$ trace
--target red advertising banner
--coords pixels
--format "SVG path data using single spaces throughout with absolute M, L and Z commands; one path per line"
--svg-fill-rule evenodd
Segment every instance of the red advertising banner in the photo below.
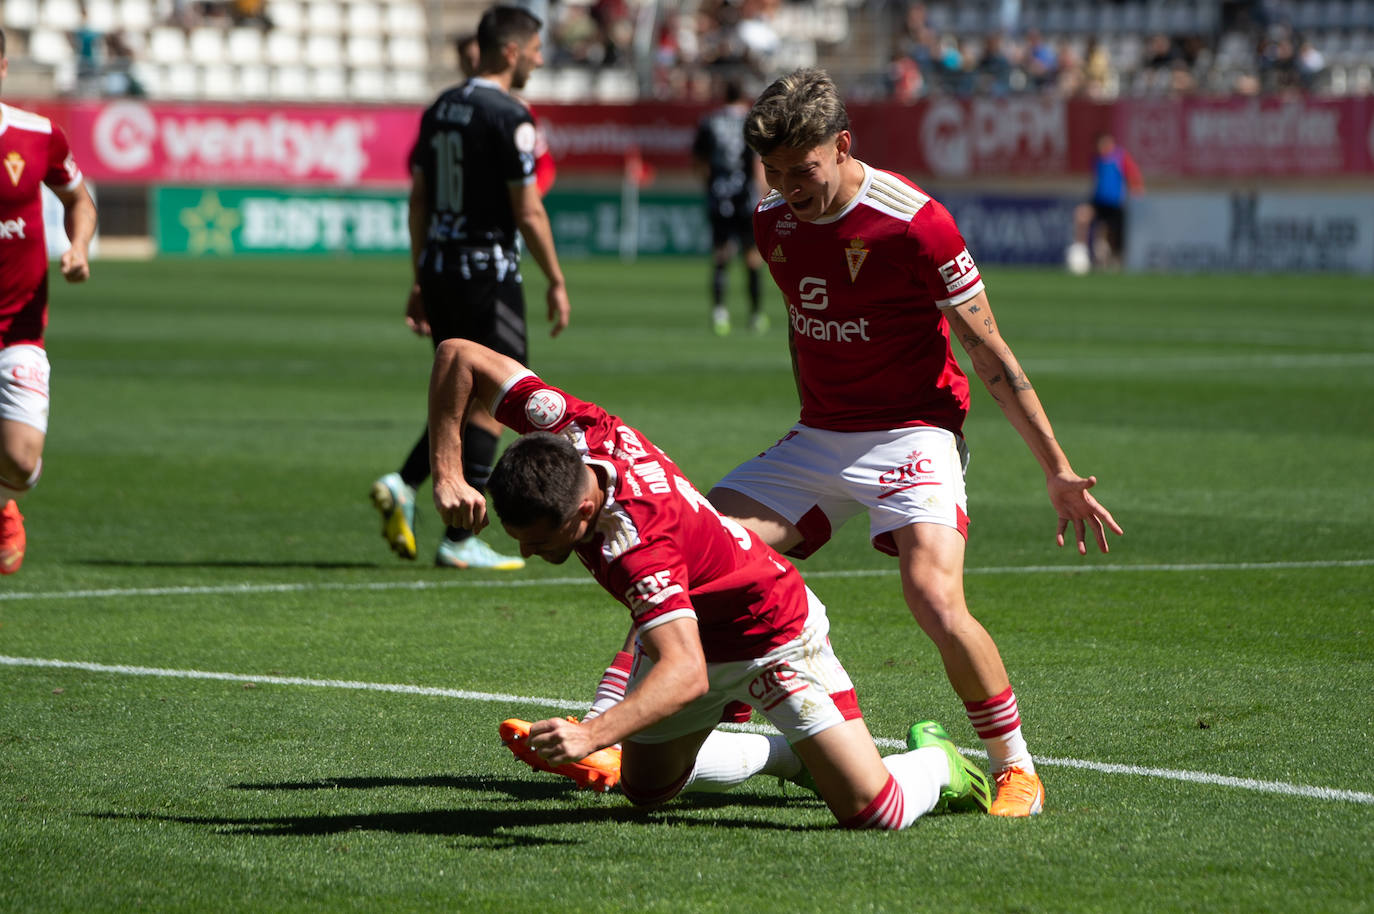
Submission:
M 1234 98 L 1128 99 L 1112 104 L 1031 96 L 967 99 L 938 97 L 911 104 L 855 104 L 849 108 L 859 158 L 922 180 L 994 177 L 1060 177 L 1088 172 L 1096 132 L 1111 129 L 1150 178 L 1289 178 L 1374 175 L 1374 98 Z M 42 112 L 64 126 L 83 170 L 96 182 L 321 187 L 398 187 L 408 182 L 407 156 L 418 126 L 420 106 L 297 106 L 178 104 L 123 100 L 18 104 Z M 684 172 L 691 167 L 690 150 L 697 123 L 709 105 L 650 102 L 639 104 L 540 104 L 536 107 L 561 175 L 619 172 L 637 158 L 647 172 Z
M 939 99 L 911 105 L 852 105 L 849 112 L 857 142 L 856 155 L 878 166 L 915 175 L 958 177 L 982 174 L 1063 174 L 1068 168 L 1068 113 L 1062 100 L 1020 97 L 1003 99 Z M 536 107 L 561 171 L 620 169 L 627 155 L 636 149 L 645 162 L 661 170 L 682 170 L 691 167 L 690 151 L 696 125 L 707 106 L 652 103 L 632 106 L 540 104 Z
M 79 164 L 94 182 L 333 186 L 340 187 L 404 185 L 410 176 L 406 160 L 418 126 L 420 109 L 407 107 L 295 107 L 184 105 L 120 101 L 109 103 L 71 103 L 58 119 L 64 124 Z
M 1374 104 L 1370 98 L 1318 98 L 1297 96 L 1278 98 L 1193 98 L 1162 100 L 1125 100 L 1116 104 L 1111 115 L 1115 134 L 1146 173 L 1174 177 L 1336 177 L 1367 174 L 1374 170 L 1374 135 L 1371 120 Z

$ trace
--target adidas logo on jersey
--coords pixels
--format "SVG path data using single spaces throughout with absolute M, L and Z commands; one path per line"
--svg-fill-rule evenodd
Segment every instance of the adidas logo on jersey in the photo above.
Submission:
M 771 262 L 779 263 L 783 263 L 787 262 L 781 246 L 779 243 L 774 249 L 769 258 Z

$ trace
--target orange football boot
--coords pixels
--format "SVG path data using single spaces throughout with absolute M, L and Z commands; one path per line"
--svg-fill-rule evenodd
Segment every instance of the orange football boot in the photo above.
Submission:
M 601 749 L 578 761 L 553 767 L 528 745 L 531 723 L 520 719 L 507 719 L 500 724 L 499 732 L 502 740 L 515 756 L 536 770 L 557 774 L 572 779 L 582 789 L 590 788 L 600 792 L 608 791 L 618 783 L 620 777 L 621 751 L 617 748 Z M 575 716 L 568 720 L 576 722 Z
M 9 500 L 0 512 L 0 574 L 11 574 L 19 570 L 24 558 L 26 547 L 26 534 L 23 522 L 23 517 L 18 508 L 16 500 Z

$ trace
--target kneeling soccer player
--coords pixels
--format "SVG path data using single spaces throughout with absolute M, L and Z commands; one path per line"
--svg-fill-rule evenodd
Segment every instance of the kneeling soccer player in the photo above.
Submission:
M 697 791 L 725 790 L 758 773 L 812 782 L 843 827 L 901 829 L 938 806 L 987 809 L 990 791 L 985 775 L 960 755 L 938 724 L 925 721 L 911 728 L 908 752 L 882 758 L 862 718 L 851 681 L 830 647 L 825 609 L 792 566 L 748 530 L 717 513 L 666 454 L 641 433 L 597 406 L 550 386 L 517 362 L 470 341 L 452 339 L 437 350 L 430 391 L 430 442 L 436 507 L 446 523 L 480 531 L 487 521 L 485 496 L 467 484 L 462 474 L 462 420 L 475 399 L 505 425 L 523 433 L 502 455 L 488 483 L 496 514 L 523 554 L 562 564 L 574 552 L 604 588 L 629 608 L 637 631 L 636 656 L 626 699 L 589 721 L 550 719 L 533 723 L 527 745 L 551 766 L 565 765 L 613 744 L 622 744 L 621 789 L 633 803 L 650 807 L 671 799 L 688 786 Z M 782 733 L 773 737 L 714 731 L 723 709 L 733 700 L 752 704 Z

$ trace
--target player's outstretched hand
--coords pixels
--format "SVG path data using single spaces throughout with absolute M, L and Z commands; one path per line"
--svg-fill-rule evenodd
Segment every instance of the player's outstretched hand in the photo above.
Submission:
M 412 286 L 407 299 L 405 321 L 408 328 L 419 336 L 428 336 L 432 333 L 418 283 Z
M 1086 532 L 1090 527 L 1099 549 L 1103 553 L 1110 552 L 1105 530 L 1109 529 L 1119 536 L 1125 533 L 1109 512 L 1088 492 L 1097 482 L 1096 477 L 1083 478 L 1071 473 L 1065 475 L 1050 477 L 1047 482 L 1050 499 L 1058 515 L 1057 544 L 1062 547 L 1065 543 L 1065 533 L 1071 523 L 1080 555 L 1087 555 Z
M 528 744 L 551 765 L 556 766 L 583 759 L 600 748 L 591 737 L 587 728 L 572 720 L 554 718 L 532 723 Z
M 570 320 L 570 304 L 565 285 L 561 283 L 551 283 L 547 292 L 547 315 L 551 325 L 550 337 L 557 337 L 568 324 Z
M 460 527 L 478 534 L 488 523 L 485 495 L 461 480 L 447 480 L 436 477 L 433 482 L 433 494 L 435 507 L 437 512 L 446 525 Z
M 83 250 L 78 250 L 76 246 L 71 246 L 62 256 L 60 262 L 60 268 L 66 281 L 73 283 L 85 282 L 89 277 L 90 272 L 87 252 Z

